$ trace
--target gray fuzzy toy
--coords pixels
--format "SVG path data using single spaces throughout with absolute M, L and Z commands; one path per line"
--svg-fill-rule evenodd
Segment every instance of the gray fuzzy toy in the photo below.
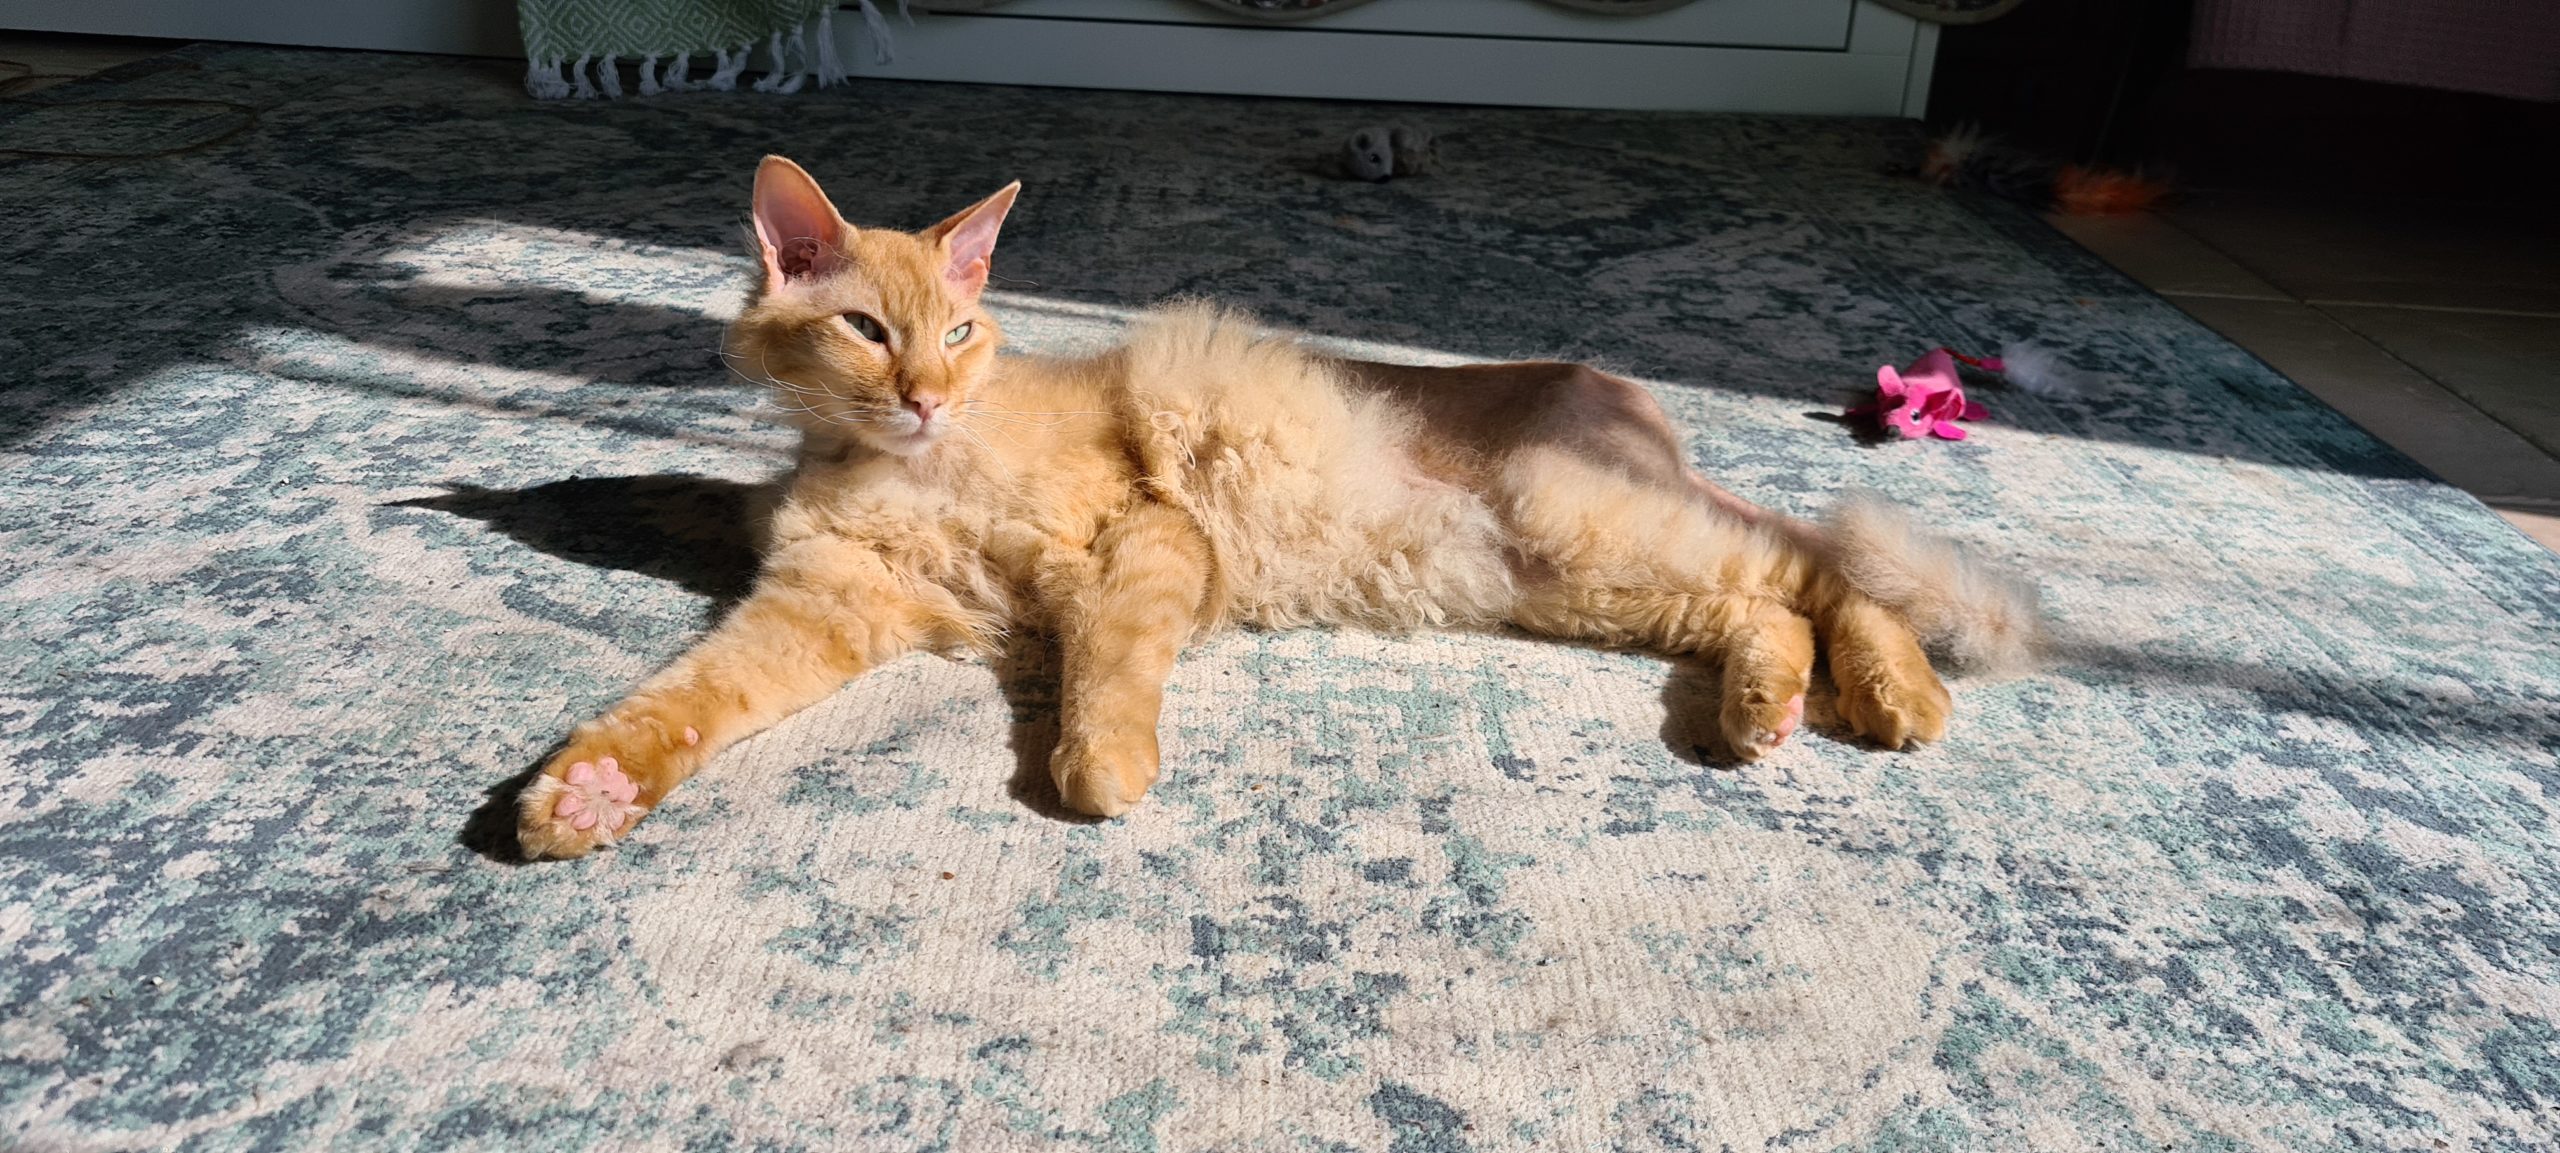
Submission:
M 1354 132 L 1344 143 L 1337 157 L 1339 172 L 1344 177 L 1374 182 L 1384 182 L 1392 177 L 1424 175 L 1431 171 L 1437 164 L 1436 141 L 1428 131 L 1403 125 L 1385 126 L 1369 126 Z

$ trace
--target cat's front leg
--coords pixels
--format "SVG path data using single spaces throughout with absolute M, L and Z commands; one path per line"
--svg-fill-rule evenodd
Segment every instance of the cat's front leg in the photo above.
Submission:
M 563 748 L 525 788 L 519 799 L 518 840 L 527 859 L 575 858 L 620 838 L 718 751 L 825 697 L 844 682 L 911 649 L 924 626 L 924 615 L 893 592 L 895 583 L 877 579 L 878 559 L 866 553 L 805 551 L 776 557 L 752 594 L 699 644 L 606 713 L 577 727 Z
M 1147 502 L 1114 523 L 1095 542 L 1090 575 L 1071 596 L 1059 619 L 1063 656 L 1061 737 L 1050 766 L 1062 803 L 1076 811 L 1103 817 L 1119 816 L 1133 807 L 1157 778 L 1159 770 L 1158 728 L 1164 683 L 1180 648 L 1199 625 L 1209 584 L 1210 557 L 1204 540 L 1186 515 L 1162 505 Z
M 687 712 L 682 702 L 635 695 L 602 716 L 576 726 L 565 746 L 525 788 L 519 799 L 518 843 L 527 859 L 573 859 L 621 837 L 708 758 L 702 728 L 678 714 Z

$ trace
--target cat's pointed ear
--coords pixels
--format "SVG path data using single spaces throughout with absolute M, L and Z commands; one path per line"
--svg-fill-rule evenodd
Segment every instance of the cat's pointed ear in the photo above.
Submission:
M 1022 187 L 1018 181 L 932 227 L 924 234 L 937 242 L 944 256 L 944 274 L 947 282 L 962 295 L 975 297 L 989 277 L 991 256 L 1002 224 Z
M 753 216 L 769 290 L 781 287 L 786 281 L 826 276 L 844 265 L 844 248 L 855 230 L 845 222 L 814 179 L 796 163 L 777 155 L 767 155 L 757 169 L 753 195 Z

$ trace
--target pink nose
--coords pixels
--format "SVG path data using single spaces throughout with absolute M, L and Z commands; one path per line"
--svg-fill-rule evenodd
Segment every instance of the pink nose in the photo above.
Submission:
M 930 423 L 938 412 L 944 409 L 944 401 L 939 398 L 929 397 L 911 397 L 906 402 L 906 406 L 924 423 Z

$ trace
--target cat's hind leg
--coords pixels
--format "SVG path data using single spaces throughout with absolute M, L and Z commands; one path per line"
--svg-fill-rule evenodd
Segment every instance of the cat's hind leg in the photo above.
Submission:
M 1621 585 L 1585 581 L 1590 574 L 1567 570 L 1525 588 L 1514 609 L 1514 623 L 1543 634 L 1705 658 L 1720 664 L 1717 728 L 1726 754 L 1745 762 L 1763 758 L 1790 738 L 1801 724 L 1814 656 L 1813 624 L 1776 599 L 1643 583 Z
M 1707 658 L 1722 664 L 1717 727 L 1729 755 L 1756 761 L 1783 743 L 1800 725 L 1814 657 L 1813 623 L 1792 607 L 1806 561 L 1772 533 L 1699 506 L 1687 493 L 1645 483 L 1564 453 L 1523 453 L 1503 473 L 1505 520 L 1525 561 L 1513 622 L 1542 634 Z
M 1823 574 L 1811 598 L 1825 645 L 1831 677 L 1839 692 L 1837 711 L 1856 733 L 1887 748 L 1900 749 L 1915 741 L 1933 742 L 1944 738 L 1952 712 L 1952 699 L 1911 627 L 1903 618 L 1851 588 L 1835 574 Z
M 828 695 L 851 677 L 905 653 L 922 637 L 917 615 L 906 610 L 882 575 L 876 556 L 848 546 L 819 546 L 777 556 L 748 598 L 697 645 L 601 716 L 580 725 L 519 797 L 518 840 L 527 859 L 576 858 L 619 838 L 721 749 Z
M 1059 596 L 1058 626 L 1063 650 L 1061 734 L 1050 768 L 1062 802 L 1075 811 L 1102 817 L 1118 816 L 1135 806 L 1159 774 L 1158 730 L 1164 685 L 1181 646 L 1199 625 L 1209 586 L 1210 560 L 1207 545 L 1185 513 L 1152 502 L 1140 504 L 1104 531 Z
M 1742 607 L 1738 619 L 1721 636 L 1722 673 L 1719 730 L 1731 754 L 1744 762 L 1761 759 L 1791 737 L 1802 722 L 1814 655 L 1813 622 L 1780 604 L 1762 600 Z

